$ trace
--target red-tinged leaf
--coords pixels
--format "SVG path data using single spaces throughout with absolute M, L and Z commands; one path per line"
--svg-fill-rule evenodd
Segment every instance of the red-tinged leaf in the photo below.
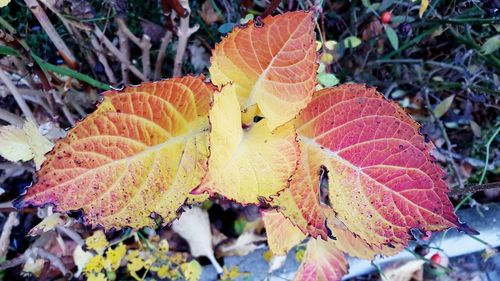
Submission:
M 329 240 L 325 241 L 321 239 L 315 239 L 311 238 L 308 242 L 304 257 L 297 273 L 293 281 L 336 281 L 341 280 L 348 270 L 348 264 L 343 252 L 337 248 L 333 240 Z
M 101 225 L 108 229 L 112 228 L 152 226 L 155 222 L 150 216 L 154 213 L 164 217 L 164 224 L 176 217 L 176 211 L 187 199 L 191 190 L 198 185 L 206 171 L 208 155 L 208 136 L 209 126 L 208 113 L 214 89 L 203 82 L 203 78 L 186 77 L 173 79 L 152 83 L 144 83 L 136 87 L 128 87 L 121 91 L 108 91 L 103 94 L 104 98 L 97 110 L 69 131 L 67 137 L 59 141 L 38 174 L 38 180 L 35 185 L 29 188 L 21 204 L 23 206 L 53 204 L 58 211 L 67 211 L 83 209 L 86 223 L 93 225 Z
M 277 197 L 273 198 L 272 205 L 277 207 L 280 212 L 288 218 L 293 221 L 296 226 L 304 232 L 315 238 L 319 236 L 323 239 L 333 236 L 327 226 L 325 213 L 322 205 L 319 200 L 320 195 L 319 189 L 320 181 L 318 172 L 321 170 L 321 163 L 316 161 L 312 157 L 309 162 L 309 155 L 302 153 L 300 162 L 297 170 L 293 176 L 290 183 L 290 187 L 281 192 Z M 305 147 L 301 145 L 301 151 L 305 151 Z
M 376 255 L 381 254 L 388 256 L 396 254 L 401 250 L 397 248 L 392 248 L 385 245 L 378 247 L 370 244 L 349 230 L 341 221 L 336 218 L 334 213 L 328 208 L 324 208 L 324 213 L 328 215 L 328 227 L 333 234 L 335 239 L 333 241 L 339 250 L 349 254 L 349 256 L 372 260 Z
M 430 152 L 434 147 L 431 143 L 426 142 L 419 132 L 419 125 L 410 118 L 396 103 L 389 102 L 373 88 L 367 88 L 363 85 L 350 84 L 317 92 L 308 106 L 302 111 L 296 120 L 299 139 L 303 146 L 302 159 L 308 159 L 298 165 L 306 165 L 313 179 L 309 186 L 319 186 L 319 177 L 314 177 L 322 166 L 328 170 L 329 196 L 331 205 L 337 216 L 350 230 L 376 249 L 382 249 L 387 246 L 402 249 L 411 238 L 410 233 L 411 228 L 434 231 L 460 226 L 452 205 L 447 196 L 448 188 L 443 180 L 444 172 L 432 159 Z M 303 214 L 309 209 L 302 209 Z
M 263 27 L 251 20 L 245 27 L 237 27 L 217 45 L 213 52 L 210 71 L 212 81 L 218 87 L 232 82 L 236 87 L 237 94 L 242 111 L 252 105 L 257 104 L 264 117 L 268 118 L 268 125 L 272 130 L 292 119 L 309 102 L 316 84 L 316 70 L 317 70 L 313 13 L 309 12 L 298 11 L 272 17 L 267 17 L 262 21 Z
M 268 243 L 270 249 L 274 255 L 286 255 L 288 251 L 305 239 L 306 235 L 296 226 L 288 219 L 280 213 L 275 210 L 271 209 L 261 211 L 262 217 L 266 231 Z

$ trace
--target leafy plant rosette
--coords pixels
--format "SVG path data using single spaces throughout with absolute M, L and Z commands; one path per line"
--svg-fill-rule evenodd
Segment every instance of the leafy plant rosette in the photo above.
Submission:
M 274 254 L 285 254 L 294 246 L 309 237 L 303 259 L 295 280 L 340 280 L 347 271 L 345 253 L 357 257 L 371 259 L 377 254 L 392 255 L 403 249 L 411 238 L 410 230 L 437 231 L 453 227 L 473 232 L 459 222 L 447 195 L 448 189 L 442 168 L 435 164 L 430 153 L 434 146 L 419 133 L 420 126 L 395 103 L 388 101 L 374 89 L 358 84 L 347 84 L 315 92 L 317 67 L 317 58 L 313 16 L 311 12 L 298 11 L 266 18 L 257 24 L 251 21 L 245 26 L 237 27 L 214 48 L 210 70 L 210 83 L 203 77 L 188 76 L 127 87 L 121 91 L 111 90 L 103 93 L 103 99 L 96 110 L 70 130 L 64 139 L 59 140 L 38 173 L 38 179 L 19 202 L 19 207 L 51 205 L 59 212 L 83 209 L 85 224 L 110 228 L 156 226 L 152 214 L 162 216 L 164 225 L 176 218 L 177 212 L 183 204 L 206 200 L 206 194 L 218 194 L 240 203 L 273 206 L 262 211 L 270 248 Z M 320 201 L 320 184 L 324 179 L 328 182 L 328 197 Z

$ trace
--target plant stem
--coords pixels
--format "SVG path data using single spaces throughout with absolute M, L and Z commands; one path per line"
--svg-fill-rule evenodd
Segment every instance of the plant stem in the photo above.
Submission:
M 35 119 L 31 110 L 21 95 L 4 70 L 0 68 L 0 78 L 9 90 L 19 106 L 21 110 L 27 119 L 37 124 L 36 119 Z

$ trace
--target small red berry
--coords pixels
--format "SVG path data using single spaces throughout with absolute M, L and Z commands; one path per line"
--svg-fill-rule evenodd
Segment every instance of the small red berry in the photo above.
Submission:
M 431 261 L 435 264 L 441 264 L 441 259 L 442 261 L 441 255 L 439 253 L 435 253 L 435 254 L 431 256 Z
M 384 24 L 386 24 L 390 22 L 392 18 L 392 13 L 390 11 L 386 11 L 381 14 L 381 22 Z

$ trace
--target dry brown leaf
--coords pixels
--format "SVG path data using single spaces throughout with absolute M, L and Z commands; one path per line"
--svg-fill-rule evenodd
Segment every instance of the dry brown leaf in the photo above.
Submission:
M 216 22 L 220 22 L 222 20 L 214 9 L 212 4 L 210 0 L 206 0 L 202 5 L 201 9 L 199 13 L 202 18 L 207 24 L 208 25 L 210 25 Z
M 426 261 L 418 259 L 419 260 L 411 260 L 402 265 L 398 266 L 399 267 L 389 269 L 384 271 L 382 275 L 382 280 L 385 281 L 423 281 L 423 266 Z
M 208 214 L 205 210 L 195 206 L 191 208 L 185 208 L 179 219 L 175 220 L 172 225 L 172 229 L 188 242 L 192 256 L 196 257 L 203 256 L 208 258 L 216 269 L 218 273 L 222 273 L 223 269 L 218 263 L 215 258 L 212 246 L 212 236 Z
M 235 255 L 240 256 L 244 256 L 248 254 L 261 246 L 256 243 L 261 242 L 267 240 L 265 236 L 256 235 L 253 231 L 248 231 L 242 233 L 237 239 L 229 242 L 220 246 L 218 253 L 221 256 L 233 256 Z

